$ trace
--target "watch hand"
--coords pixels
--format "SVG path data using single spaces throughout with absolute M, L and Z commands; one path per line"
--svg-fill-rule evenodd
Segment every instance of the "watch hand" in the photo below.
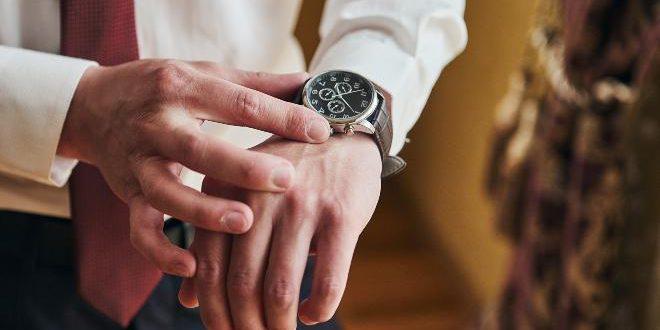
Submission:
M 340 97 L 344 95 L 351 94 L 356 92 L 365 91 L 362 89 L 358 90 L 356 90 L 349 92 L 343 93 L 339 93 L 335 96 L 340 96 Z
M 349 108 L 352 112 L 356 113 L 356 112 L 347 101 L 343 98 L 342 93 L 341 95 L 337 95 Z

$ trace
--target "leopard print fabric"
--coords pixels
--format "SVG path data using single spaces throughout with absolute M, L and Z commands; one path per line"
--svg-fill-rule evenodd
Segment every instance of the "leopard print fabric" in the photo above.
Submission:
M 510 91 L 498 109 L 488 187 L 496 206 L 497 227 L 515 244 L 510 274 L 501 299 L 483 324 L 486 329 L 660 329 L 660 324 L 648 314 L 660 314 L 660 310 L 653 311 L 654 283 L 660 283 L 653 275 L 657 264 L 660 212 L 647 205 L 660 196 L 656 188 L 646 189 L 654 181 L 659 187 L 660 159 L 656 157 L 638 157 L 640 152 L 660 153 L 660 113 L 657 45 L 660 40 L 659 1 L 630 0 L 540 1 L 537 26 L 532 32 L 522 71 L 512 80 Z M 645 136 L 636 133 L 657 130 Z

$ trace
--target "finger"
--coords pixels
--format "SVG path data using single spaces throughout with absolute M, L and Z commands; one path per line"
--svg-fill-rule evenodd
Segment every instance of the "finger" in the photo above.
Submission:
M 234 74 L 230 77 L 226 79 L 238 85 L 259 91 L 285 101 L 291 101 L 295 98 L 295 94 L 301 91 L 301 88 L 310 75 L 305 72 L 282 74 L 276 74 L 261 72 L 234 70 Z
M 258 224 L 245 234 L 234 237 L 232 247 L 227 285 L 232 319 L 237 329 L 265 329 L 266 324 L 263 309 L 262 297 L 264 278 L 272 228 L 271 215 L 270 210 L 261 209 L 256 218 Z
M 279 221 L 274 231 L 264 288 L 266 318 L 269 329 L 296 329 L 297 314 L 300 288 L 307 260 L 311 240 L 314 230 L 313 225 L 312 212 L 301 212 L 301 210 L 292 210 L 287 216 Z
M 159 210 L 179 219 L 187 221 L 196 226 L 210 230 L 231 233 L 242 233 L 248 230 L 252 223 L 252 212 L 248 206 L 243 203 L 207 195 L 182 184 L 179 178 L 167 168 L 168 162 L 160 159 L 152 158 L 143 161 L 138 170 L 138 179 L 144 195 L 149 203 Z
M 203 72 L 232 82 L 245 87 L 256 90 L 283 100 L 291 100 L 310 76 L 308 73 L 304 72 L 278 74 L 240 70 L 221 66 L 213 62 L 202 61 L 192 62 L 192 66 Z
M 194 308 L 199 306 L 199 302 L 196 295 L 194 283 L 194 279 L 190 278 L 184 278 L 179 290 L 178 297 L 179 301 L 184 307 L 189 308 Z
M 198 264 L 197 271 L 194 278 L 194 285 L 200 308 L 200 314 L 203 322 L 209 330 L 220 329 L 232 329 L 232 324 L 227 299 L 226 284 L 226 276 L 231 240 L 230 235 L 220 234 L 200 229 L 196 231 L 194 251 L 196 255 Z M 196 251 L 204 251 L 200 254 Z
M 278 192 L 284 191 L 293 183 L 294 169 L 290 162 L 282 158 L 276 156 L 240 148 L 202 131 L 192 126 L 181 126 L 168 137 L 159 136 L 155 141 L 157 150 L 167 157 L 178 162 L 191 169 L 219 180 L 227 182 L 240 187 L 255 190 Z
M 325 226 L 318 234 L 318 245 L 311 293 L 310 297 L 302 302 L 299 309 L 299 318 L 303 323 L 310 325 L 327 321 L 333 316 L 338 307 L 346 285 L 352 257 L 358 237 L 350 231 L 345 229 L 340 225 L 331 224 Z M 329 221 L 329 223 L 337 223 L 340 221 Z
M 136 196 L 129 202 L 130 216 L 130 236 L 133 246 L 165 273 L 183 277 L 191 277 L 194 273 L 196 264 L 194 258 L 190 252 L 186 250 L 176 246 L 170 242 L 163 232 L 164 221 L 163 214 L 149 205 L 146 201 L 143 196 Z
M 224 80 L 208 77 L 195 80 L 196 87 L 192 89 L 194 94 L 187 101 L 187 105 L 196 110 L 196 118 L 203 119 L 239 126 L 246 126 L 269 132 L 284 137 L 305 142 L 320 143 L 327 140 L 331 131 L 328 121 L 314 111 L 301 105 L 287 102 L 258 91 Z

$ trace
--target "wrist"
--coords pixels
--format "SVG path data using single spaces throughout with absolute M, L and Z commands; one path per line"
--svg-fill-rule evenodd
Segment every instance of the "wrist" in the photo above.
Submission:
M 380 151 L 373 135 L 357 132 L 353 135 L 341 134 L 333 134 L 326 144 L 330 144 L 332 146 L 337 148 L 348 149 L 352 152 L 358 152 L 368 157 L 381 159 Z
M 62 130 L 57 150 L 58 155 L 93 163 L 92 150 L 90 145 L 92 125 L 90 118 L 90 107 L 88 106 L 92 87 L 102 68 L 98 66 L 93 66 L 86 69 L 77 86 L 70 103 Z

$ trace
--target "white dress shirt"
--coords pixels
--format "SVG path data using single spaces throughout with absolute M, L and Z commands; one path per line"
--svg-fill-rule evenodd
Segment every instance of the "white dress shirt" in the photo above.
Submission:
M 57 156 L 56 151 L 61 130 L 70 102 L 79 80 L 86 68 L 97 63 L 74 58 L 59 56 L 60 32 L 59 0 L 1 0 L 0 5 L 0 209 L 19 211 L 63 217 L 69 217 L 67 180 L 77 161 Z M 347 69 L 366 76 L 391 94 L 394 137 L 391 154 L 401 151 L 407 133 L 416 121 L 442 68 L 466 47 L 467 35 L 463 18 L 464 0 L 327 0 L 320 28 L 321 41 L 309 69 L 312 73 L 332 69 Z M 140 58 L 167 58 L 214 61 L 226 66 L 255 71 L 290 72 L 305 70 L 302 52 L 293 34 L 300 6 L 300 0 L 199 0 L 193 1 L 171 0 L 135 0 L 137 37 Z M 239 146 L 250 147 L 265 140 L 269 135 L 261 131 L 206 122 L 203 128 Z M 201 182 L 200 174 L 188 171 L 182 174 L 184 183 L 198 188 Z

